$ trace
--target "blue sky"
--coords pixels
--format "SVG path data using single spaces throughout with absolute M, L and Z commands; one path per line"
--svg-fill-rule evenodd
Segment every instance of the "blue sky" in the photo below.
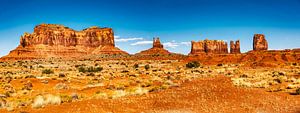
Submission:
M 19 44 L 19 38 L 24 32 L 28 32 L 32 33 L 34 26 L 42 23 L 61 24 L 77 30 L 81 30 L 91 26 L 112 27 L 118 39 L 116 45 L 122 49 L 132 54 L 151 47 L 150 43 L 153 37 L 159 37 L 169 51 L 186 54 L 190 52 L 190 40 L 214 39 L 230 41 L 239 39 L 241 42 L 241 49 L 243 53 L 252 49 L 252 38 L 254 33 L 261 33 L 265 34 L 268 41 L 270 49 L 300 48 L 300 0 L 25 0 L 0 0 L 0 56 L 6 55 Z

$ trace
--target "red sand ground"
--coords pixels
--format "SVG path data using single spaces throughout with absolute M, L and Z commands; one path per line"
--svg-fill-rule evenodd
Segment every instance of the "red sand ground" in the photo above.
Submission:
M 22 112 L 39 113 L 98 113 L 105 112 L 127 113 L 148 112 L 171 113 L 190 113 L 194 112 L 199 113 L 300 113 L 300 96 L 292 95 L 285 93 L 266 92 L 262 89 L 253 89 L 236 87 L 232 85 L 230 78 L 222 76 L 211 78 L 202 78 L 191 81 L 188 81 L 179 87 L 173 87 L 173 88 L 158 92 L 153 92 L 146 95 L 136 96 L 131 96 L 115 99 L 97 99 L 81 101 L 69 103 L 65 103 L 61 105 L 50 105 L 40 109 L 24 108 L 15 110 L 16 113 Z M 0 111 L 2 113 L 7 111 L 1 110 Z

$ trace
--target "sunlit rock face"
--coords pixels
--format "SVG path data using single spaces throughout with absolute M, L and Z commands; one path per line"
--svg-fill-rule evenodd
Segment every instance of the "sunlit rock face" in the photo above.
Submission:
M 198 42 L 192 41 L 191 44 L 192 45 L 190 54 L 201 54 L 205 53 L 220 54 L 226 54 L 228 53 L 228 49 L 227 42 L 225 42 L 222 40 L 211 40 L 205 39 L 207 40 L 202 40 Z
M 116 47 L 115 47 L 113 30 L 110 28 L 106 28 L 92 27 L 85 29 L 81 31 L 76 31 L 67 27 L 61 25 L 51 24 L 42 24 L 35 27 L 33 34 L 25 33 L 20 39 L 20 45 L 16 49 L 12 51 L 5 57 L 10 58 L 32 58 L 55 57 L 73 57 L 91 54 L 128 54 L 123 51 Z
M 238 39 L 237 41 L 233 42 L 235 41 L 230 41 L 230 53 L 232 54 L 236 54 L 241 53 L 240 50 L 240 42 Z
M 253 50 L 255 51 L 268 50 L 268 44 L 267 40 L 266 40 L 264 35 L 262 34 L 255 34 L 253 38 Z

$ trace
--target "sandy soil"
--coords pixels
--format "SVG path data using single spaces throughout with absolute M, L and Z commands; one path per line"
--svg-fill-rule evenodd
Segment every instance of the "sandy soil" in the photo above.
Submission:
M 61 105 L 50 105 L 40 109 L 32 109 L 29 107 L 15 110 L 16 113 L 24 113 L 28 112 L 33 113 L 52 113 L 56 112 L 63 113 L 97 113 L 102 112 L 125 113 L 138 113 L 142 112 L 149 113 L 153 112 L 154 113 L 234 113 L 232 112 L 241 113 L 300 113 L 300 95 L 291 95 L 281 92 L 267 92 L 263 89 L 243 88 L 234 86 L 228 77 L 220 76 L 209 78 L 200 78 L 190 81 L 185 82 L 181 87 L 175 87 L 161 91 L 148 93 L 149 94 L 138 96 L 130 96 L 113 99 L 99 99 L 87 100 L 69 103 L 64 103 Z M 5 113 L 7 111 L 1 110 L 1 113 Z

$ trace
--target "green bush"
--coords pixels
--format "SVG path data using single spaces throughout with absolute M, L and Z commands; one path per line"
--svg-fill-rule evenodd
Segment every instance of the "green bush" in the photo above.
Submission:
M 53 70 L 49 69 L 44 69 L 42 72 L 42 74 L 53 74 L 55 72 Z
M 188 68 L 198 68 L 200 65 L 200 63 L 196 61 L 193 61 L 186 64 L 187 69 Z
M 145 68 L 147 71 L 150 67 L 150 65 L 148 63 L 146 66 L 145 64 Z
M 98 66 L 99 67 L 92 67 L 94 66 L 86 67 L 80 66 L 78 69 L 79 72 L 84 72 L 82 73 L 91 72 L 99 72 L 103 70 L 103 68 Z

